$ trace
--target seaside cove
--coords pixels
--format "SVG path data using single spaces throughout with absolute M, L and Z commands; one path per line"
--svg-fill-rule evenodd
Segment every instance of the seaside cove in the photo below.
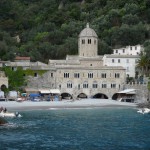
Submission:
M 150 122 L 150 115 L 145 113 L 145 115 L 137 113 L 137 109 L 135 104 L 130 103 L 118 102 L 110 100 L 86 99 L 82 100 L 68 101 L 70 100 L 55 102 L 21 102 L 23 103 L 15 102 L 3 102 L 0 104 L 9 109 L 7 110 L 12 112 L 19 111 L 23 117 L 20 118 L 7 118 L 8 123 L 5 125 L 0 127 L 1 137 L 0 135 L 1 145 L 1 149 L 15 149 L 30 150 L 39 149 L 43 150 L 47 149 L 56 150 L 67 150 L 74 149 L 85 150 L 83 149 L 92 150 L 107 150 L 105 149 L 114 150 L 127 150 L 131 149 L 146 150 L 150 149 L 150 144 L 149 146 L 150 138 L 149 134 L 150 128 L 149 124 Z
M 150 139 L 149 133 L 150 129 L 149 122 L 150 124 L 150 115 L 146 114 L 146 115 L 139 114 L 134 107 L 124 107 L 120 106 L 110 107 L 103 106 L 98 108 L 91 107 L 81 108 L 62 109 L 58 108 L 52 109 L 30 110 L 26 111 L 23 109 L 19 111 L 23 117 L 19 118 L 8 118 L 8 124 L 0 127 L 1 137 L 0 135 L 1 145 L 1 149 L 15 149 L 30 150 L 39 149 L 43 150 L 47 149 L 58 150 L 82 149 L 93 150 L 107 150 L 105 149 L 114 150 L 127 150 L 131 149 L 146 150 L 150 149 L 149 143 Z

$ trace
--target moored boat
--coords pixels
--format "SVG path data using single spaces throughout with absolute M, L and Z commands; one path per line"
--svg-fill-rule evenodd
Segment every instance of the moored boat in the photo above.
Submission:
M 0 117 L 22 117 L 20 116 L 22 115 L 17 112 L 13 113 L 9 112 L 2 112 L 4 111 L 0 112 Z
M 150 109 L 148 108 L 142 108 L 137 111 L 139 113 L 146 114 L 150 113 Z

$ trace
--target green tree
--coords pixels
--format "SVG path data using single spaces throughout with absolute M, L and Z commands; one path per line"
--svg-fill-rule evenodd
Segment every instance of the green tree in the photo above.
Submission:
M 125 8 L 125 12 L 128 14 L 132 14 L 133 15 L 137 14 L 139 11 L 139 5 L 134 3 L 126 3 L 124 7 Z
M 121 22 L 121 18 L 120 13 L 118 9 L 111 9 L 108 13 L 108 18 L 111 25 L 112 26 L 120 26 Z
M 149 26 L 150 20 L 150 4 L 149 0 L 125 0 L 127 1 L 119 0 L 51 0 L 0 0 L 0 45 L 0 56 L 2 60 L 13 60 L 14 54 L 22 56 L 30 56 L 32 60 L 39 61 L 47 60 L 49 57 L 55 59 L 59 59 L 64 58 L 66 54 L 74 54 L 77 50 L 71 46 L 72 44 L 75 46 L 76 42 L 73 44 L 75 38 L 78 38 L 78 35 L 85 26 L 88 21 L 90 23 L 90 27 L 94 29 L 98 35 L 103 44 L 104 49 L 99 53 L 106 53 L 110 52 L 114 47 L 118 46 L 120 47 L 130 45 L 143 44 L 146 40 L 150 39 L 150 30 Z M 14 39 L 12 38 L 19 34 L 21 42 L 16 44 Z M 68 48 L 65 51 L 65 46 Z M 62 5 L 60 10 L 60 4 Z M 47 44 L 48 41 L 51 44 Z
M 111 48 L 105 41 L 101 40 L 99 41 L 98 50 L 98 54 L 101 55 L 108 54 L 112 53 L 112 49 Z
M 149 76 L 148 87 L 148 98 L 150 104 L 150 78 Z
M 137 63 L 137 69 L 138 67 L 141 71 L 142 75 L 148 75 L 149 69 L 149 58 L 144 54 L 143 53 L 140 57 L 140 58 Z
M 144 48 L 145 54 L 148 56 L 146 57 L 150 56 L 150 40 L 148 40 L 144 42 Z M 150 58 L 149 57 L 149 59 L 150 59 Z
M 133 25 L 138 24 L 140 20 L 139 19 L 137 15 L 128 14 L 122 17 L 122 23 L 124 24 Z
M 14 72 L 10 67 L 5 67 L 4 69 L 5 73 L 8 78 L 9 86 L 9 90 L 19 90 L 17 91 L 21 90 L 21 89 L 26 83 L 25 77 L 23 76 L 24 74 L 23 70 L 21 69 L 23 68 L 17 68 L 16 72 L 15 70 Z

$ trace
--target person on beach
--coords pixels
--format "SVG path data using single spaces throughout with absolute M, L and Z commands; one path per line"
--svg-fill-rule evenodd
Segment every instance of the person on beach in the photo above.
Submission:
M 0 109 L 0 112 L 4 112 L 2 111 L 4 110 L 2 106 Z
M 7 111 L 6 107 L 5 106 L 4 113 L 8 112 Z
M 72 101 L 75 101 L 74 96 L 72 93 Z

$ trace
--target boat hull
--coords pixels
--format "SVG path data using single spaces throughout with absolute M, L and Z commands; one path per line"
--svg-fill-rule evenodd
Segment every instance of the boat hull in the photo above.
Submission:
M 14 113 L 5 112 L 7 113 L 1 112 L 0 115 L 0 117 L 21 117 L 21 116 L 18 112 Z

